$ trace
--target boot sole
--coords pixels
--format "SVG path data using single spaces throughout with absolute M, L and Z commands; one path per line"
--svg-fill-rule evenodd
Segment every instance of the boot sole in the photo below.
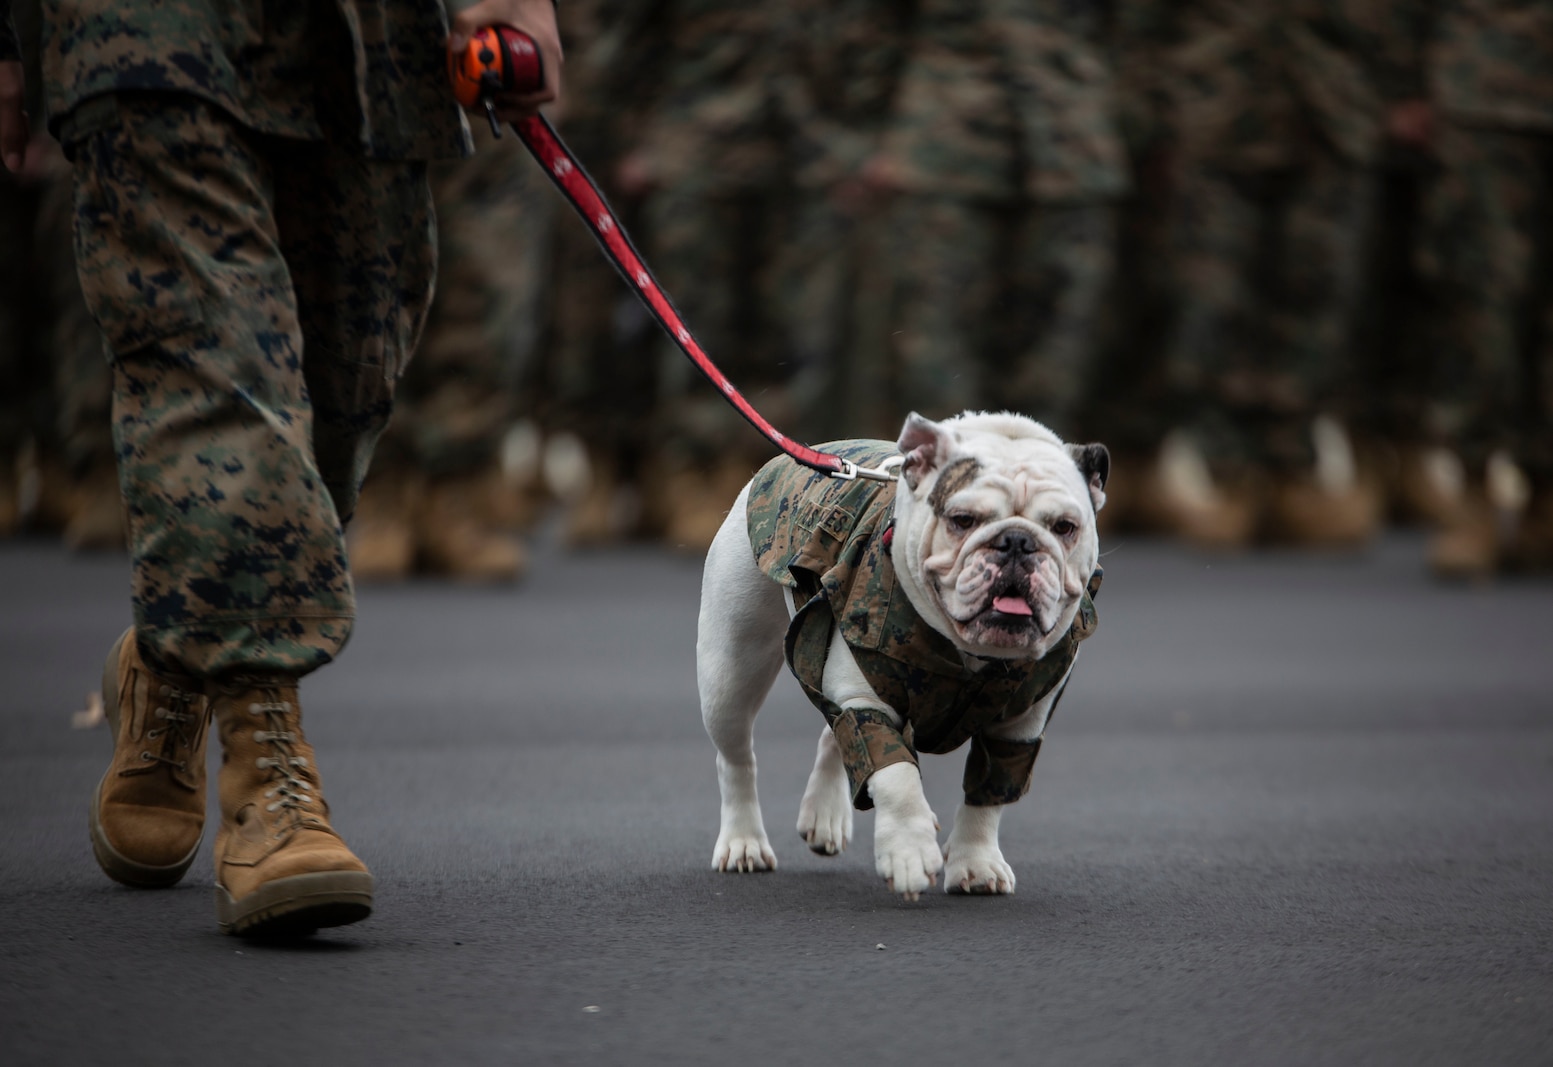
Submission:
M 225 933 L 255 937 L 284 937 L 310 934 L 321 928 L 347 925 L 366 919 L 372 913 L 373 879 L 368 872 L 336 871 L 298 875 L 265 884 L 243 898 L 234 900 L 223 886 L 216 885 L 215 896 L 218 924 Z
M 90 835 L 95 859 L 104 873 L 119 883 L 136 888 L 168 888 L 180 881 L 196 857 L 203 835 L 185 857 L 173 864 L 164 866 L 151 866 L 139 863 L 124 856 L 109 844 L 100 823 L 101 792 L 112 766 L 100 780 L 90 808 Z M 124 641 L 133 630 L 126 630 L 113 645 L 104 666 L 101 688 L 104 711 L 116 745 L 119 724 L 118 664 Z

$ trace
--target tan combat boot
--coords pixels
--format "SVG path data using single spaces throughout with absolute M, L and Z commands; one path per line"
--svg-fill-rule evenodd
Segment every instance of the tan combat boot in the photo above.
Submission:
M 76 552 L 121 551 L 126 547 L 125 519 L 119 484 L 115 469 L 109 466 L 95 468 L 83 476 L 75 488 L 71 513 L 63 529 L 63 541 L 70 550 Z
M 150 888 L 171 886 L 179 881 L 193 860 L 202 836 L 205 817 L 205 746 L 209 707 L 197 680 L 153 672 L 140 658 L 132 628 L 120 636 L 107 657 L 102 680 L 103 707 L 115 740 L 113 760 L 100 782 L 90 812 L 90 826 L 94 855 L 106 874 L 125 885 Z
M 360 921 L 372 912 L 373 876 L 331 827 L 312 748 L 303 736 L 295 681 L 244 679 L 212 687 L 212 706 L 222 747 L 219 789 L 222 820 L 215 845 L 216 901 L 219 926 L 227 933 L 261 936 L 291 936 Z
M 478 584 L 495 584 L 516 582 L 527 571 L 527 553 L 520 541 L 496 527 L 491 520 L 488 496 L 491 483 L 478 475 L 447 478 L 430 484 L 415 518 L 418 563 L 424 572 Z
M 1262 518 L 1261 534 L 1268 543 L 1306 549 L 1329 550 L 1358 549 L 1368 545 L 1379 533 L 1382 514 L 1382 501 L 1378 491 L 1366 483 L 1356 482 L 1340 487 L 1326 487 L 1307 476 L 1271 477 Z
M 1451 580 L 1484 580 L 1494 575 L 1503 564 L 1505 547 L 1500 517 L 1495 507 L 1481 488 L 1474 488 L 1463 495 L 1453 513 L 1442 525 L 1431 541 L 1429 548 L 1429 566 L 1436 577 Z
M 1547 572 L 1553 569 L 1553 490 L 1542 487 L 1533 490 L 1529 504 L 1520 516 L 1515 533 L 1508 550 L 1508 569 L 1525 572 Z

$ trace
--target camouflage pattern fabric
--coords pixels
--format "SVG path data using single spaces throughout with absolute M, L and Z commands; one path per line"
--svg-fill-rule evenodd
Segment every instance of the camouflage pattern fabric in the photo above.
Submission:
M 709 194 L 694 188 L 668 188 L 654 192 L 643 207 L 654 268 L 665 291 L 671 294 L 684 320 L 713 359 L 767 419 L 777 426 L 792 426 L 795 413 L 787 387 L 793 369 L 783 360 L 775 274 L 779 236 L 784 230 L 785 197 L 773 190 Z M 708 389 L 702 377 L 668 337 L 658 337 L 657 376 L 661 391 L 659 440 L 673 457 L 699 464 L 712 464 L 722 457 L 750 455 L 764 446 L 739 414 L 718 391 Z
M 331 660 L 350 634 L 355 605 L 341 526 L 352 512 L 374 443 L 389 418 L 395 381 L 418 341 L 435 276 L 435 237 L 424 163 L 366 160 L 354 151 L 254 134 L 199 96 L 136 93 L 98 97 L 74 110 L 64 128 L 76 167 L 76 252 L 85 299 L 107 339 L 112 362 L 114 436 L 130 531 L 135 619 L 142 652 L 167 671 L 209 678 L 231 672 L 301 675 Z
M 1175 195 L 1170 240 L 1175 274 L 1175 320 L 1164 361 L 1177 406 L 1211 458 L 1227 467 L 1268 465 L 1291 470 L 1307 468 L 1314 458 L 1309 423 L 1339 385 L 1357 308 L 1373 186 L 1366 171 L 1349 166 L 1333 153 L 1314 153 L 1303 168 L 1289 173 L 1249 174 L 1203 168 L 1183 174 Z
M 1253 0 L 1183 0 L 1177 3 L 1136 0 L 1124 3 L 1120 18 L 1130 39 L 1147 50 L 1140 58 L 1146 85 L 1133 87 L 1156 102 L 1157 114 L 1179 156 L 1227 171 L 1263 171 L 1291 167 L 1300 161 L 1304 139 L 1312 134 L 1352 164 L 1372 162 L 1381 148 L 1381 103 L 1367 58 L 1382 56 L 1389 22 L 1372 11 L 1382 0 Z
M 668 0 L 658 6 L 652 41 L 660 51 L 645 88 L 654 98 L 654 107 L 639 135 L 657 181 L 668 187 L 712 195 L 774 186 L 780 177 L 784 140 L 781 106 L 783 67 L 781 20 L 786 17 L 782 5 L 745 3 L 740 0 Z
M 1110 71 L 1097 45 L 1098 19 L 1082 5 L 1061 4 L 1046 0 L 987 0 L 970 4 L 954 0 L 921 0 L 885 146 L 886 153 L 899 164 L 907 191 L 1006 201 L 1021 197 L 1047 202 L 1114 198 L 1126 190 L 1125 156 L 1114 125 L 1115 100 Z
M 887 319 L 898 406 L 943 415 L 968 408 L 1012 406 L 1062 426 L 1072 422 L 1097 352 L 1100 310 L 1114 271 L 1115 203 L 1128 190 L 1129 174 L 1116 123 L 1117 94 L 1101 43 L 1098 5 L 1061 5 L 1043 0 L 987 0 L 974 4 L 924 0 L 917 14 L 881 152 L 903 188 L 885 223 L 892 277 Z
M 1011 408 L 1067 430 L 1091 386 L 1103 315 L 1114 272 L 1116 208 L 1107 202 L 1001 205 L 972 199 L 905 195 L 890 206 L 886 227 L 893 286 L 890 313 L 895 410 L 917 410 L 936 418 L 973 408 Z
M 1537 0 L 1436 0 L 1428 57 L 1430 87 L 1434 99 L 1448 116 L 1465 126 L 1553 132 L 1553 5 Z
M 1547 336 L 1540 318 L 1553 293 L 1553 136 L 1524 128 L 1487 129 L 1447 124 L 1437 139 L 1436 154 L 1443 166 L 1423 197 L 1418 267 L 1433 327 L 1422 340 L 1421 358 L 1433 369 L 1429 429 L 1434 439 L 1453 445 L 1474 473 L 1479 475 L 1488 456 L 1499 447 L 1509 448 L 1539 487 L 1553 486 L 1553 406 L 1545 386 L 1539 387 L 1537 338 Z
M 467 123 L 445 87 L 446 11 L 439 0 L 392 3 L 381 0 L 335 0 L 317 5 L 303 0 L 275 0 L 261 5 L 220 3 L 215 0 L 172 0 L 156 3 L 115 3 L 110 0 L 46 0 L 43 51 L 51 129 L 57 134 L 71 110 L 103 94 L 132 91 L 177 92 L 199 97 L 223 110 L 249 129 L 307 140 L 327 139 L 355 146 L 359 154 L 381 159 L 428 159 L 467 156 L 471 150 Z
M 658 391 L 654 354 L 660 351 L 659 330 L 600 251 L 593 237 L 536 174 L 536 210 L 544 211 L 543 229 L 548 238 L 545 279 L 551 320 L 530 408 L 543 423 L 575 431 L 587 444 L 595 460 L 624 478 L 634 478 L 643 442 L 651 436 L 652 405 L 643 401 Z M 569 0 L 556 9 L 567 51 L 565 108 L 559 118 L 559 130 L 599 184 L 629 233 L 644 233 L 640 196 L 623 197 L 614 176 L 620 161 L 650 119 L 663 86 L 661 33 L 668 13 L 659 6 L 632 0 Z
M 655 37 L 663 51 L 652 73 L 659 82 L 637 148 L 656 184 L 641 207 L 650 263 L 703 347 L 767 418 L 779 425 L 791 424 L 792 407 L 785 388 L 792 369 L 784 364 L 774 271 L 787 203 L 783 164 L 786 139 L 782 107 L 782 51 L 784 10 L 778 5 L 752 5 L 735 0 L 674 0 L 662 6 Z M 707 390 L 701 377 L 667 337 L 659 337 L 655 370 L 660 392 L 656 433 L 668 467 L 712 468 L 750 454 L 759 442 L 721 395 Z
M 378 451 L 381 464 L 404 463 L 434 477 L 478 470 L 495 463 L 504 436 L 519 412 L 520 391 L 537 358 L 541 298 L 547 294 L 543 263 L 549 250 L 555 198 L 530 156 L 514 135 L 496 139 L 486 125 L 473 129 L 479 151 L 472 159 L 435 162 L 430 171 L 432 198 L 437 211 L 438 285 L 421 344 L 397 391 L 397 414 Z
M 1428 314 L 1414 356 L 1431 370 L 1427 429 L 1431 437 L 1455 448 L 1478 478 L 1487 455 L 1508 447 L 1541 494 L 1553 486 L 1553 391 L 1547 365 L 1550 331 L 1547 310 L 1553 290 L 1553 85 L 1553 6 L 1519 0 L 1444 0 L 1430 6 L 1425 51 L 1428 85 L 1441 118 L 1431 154 L 1439 168 L 1423 192 L 1416 264 Z
M 898 426 L 901 407 L 881 384 L 889 380 L 887 307 L 891 269 L 885 199 L 862 185 L 861 169 L 879 152 L 906 57 L 916 4 L 899 0 L 795 0 L 787 24 L 788 76 L 783 83 L 788 136 L 787 165 L 795 190 L 791 214 L 776 251 L 776 286 L 792 374 L 790 389 L 795 420 L 788 429 L 803 441 L 830 438 L 843 434 L 887 434 Z
M 1020 715 L 1065 682 L 1082 642 L 1098 625 L 1092 598 L 1099 588 L 1099 571 L 1092 577 L 1072 629 L 1039 661 L 984 660 L 971 669 L 953 644 L 923 621 L 895 581 L 886 535 L 893 516 L 896 483 L 835 480 L 782 457 L 768 463 L 755 475 L 748 497 L 748 528 L 757 564 L 768 577 L 793 590 L 800 607 L 784 641 L 788 665 L 806 693 L 825 716 L 840 746 L 855 806 L 862 810 L 873 806 L 865 785 L 875 771 L 897 762 L 917 763 L 917 752 L 947 753 L 971 742 L 963 783 L 966 802 L 977 807 L 1012 803 L 1026 792 L 1041 740 L 1011 741 L 987 736 L 986 729 Z M 833 629 L 839 629 L 875 693 L 901 717 L 900 727 L 880 710 L 840 707 L 822 694 L 821 679 Z M 863 465 L 875 466 L 898 452 L 888 441 L 847 440 L 819 446 Z
M 52 181 L 42 192 L 37 215 L 38 280 L 46 289 L 48 365 L 52 365 L 53 439 L 66 466 L 78 476 L 114 465 L 111 411 L 112 380 L 105 354 L 103 337 L 85 304 L 73 254 L 74 193 L 69 179 Z

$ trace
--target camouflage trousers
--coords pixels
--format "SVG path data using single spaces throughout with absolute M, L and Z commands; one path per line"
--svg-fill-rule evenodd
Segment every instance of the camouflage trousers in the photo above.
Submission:
M 539 308 L 549 292 L 542 258 L 548 250 L 555 197 L 530 156 L 514 136 L 496 139 L 484 123 L 472 125 L 478 153 L 470 159 L 437 162 L 430 167 L 431 191 L 437 214 L 438 284 L 415 360 L 399 384 L 395 419 L 379 447 L 380 467 L 409 466 L 433 475 L 467 472 L 495 463 L 504 436 L 522 406 L 520 393 L 537 359 Z
M 785 213 L 782 194 L 766 188 L 724 193 L 671 187 L 654 193 L 643 206 L 650 247 L 646 257 L 703 348 L 763 416 L 779 427 L 792 424 L 795 415 L 788 386 L 791 375 L 777 302 L 775 274 Z M 706 465 L 734 455 L 765 457 L 770 449 L 717 390 L 711 387 L 666 336 L 660 343 L 657 377 L 660 394 L 657 438 L 672 460 Z
M 880 211 L 855 213 L 841 208 L 822 191 L 812 191 L 797 200 L 777 260 L 778 307 L 792 365 L 791 392 L 796 421 L 780 428 L 807 442 L 850 436 L 894 437 L 904 414 L 890 405 L 889 391 L 879 387 L 889 374 L 884 323 L 890 273 L 881 243 L 887 235 Z
M 1114 272 L 1115 209 L 1109 202 L 1013 205 L 946 197 L 909 195 L 898 198 L 890 209 L 887 257 L 894 278 L 888 319 L 898 411 L 916 410 L 937 419 L 969 408 L 1011 409 L 1044 421 L 1065 433 L 1091 383 L 1102 307 Z
M 333 659 L 350 635 L 355 605 L 343 534 L 376 441 L 389 420 L 395 383 L 421 332 L 435 274 L 435 225 L 424 164 L 364 160 L 325 143 L 296 142 L 258 135 L 200 99 L 176 94 L 127 94 L 90 100 L 68 117 L 64 139 L 75 166 L 77 262 L 85 299 L 107 340 L 113 374 L 113 430 L 130 532 L 134 615 L 142 651 L 167 669 L 207 678 L 233 672 L 304 674 Z
M 0 457 L 10 457 L 21 442 L 31 438 L 77 473 L 112 462 L 109 405 L 109 373 L 103 358 L 103 339 L 83 304 L 71 246 L 72 196 L 68 180 L 52 180 L 31 188 L 20 188 L 8 179 L 0 179 L 0 292 L 6 295 L 0 303 Z
M 1553 270 L 1553 134 L 1445 126 L 1436 149 L 1442 167 L 1425 192 L 1422 203 L 1418 269 L 1431 327 L 1420 340 L 1419 365 L 1430 369 L 1428 426 L 1435 436 L 1457 448 L 1470 468 L 1478 469 L 1495 448 L 1509 448 L 1537 483 L 1553 485 Z
M 1218 462 L 1300 468 L 1313 461 L 1310 421 L 1335 394 L 1349 351 L 1364 267 L 1364 236 L 1370 214 L 1373 186 L 1370 173 L 1318 152 L 1300 170 L 1245 174 L 1198 167 L 1182 175 L 1172 210 L 1170 246 L 1175 323 L 1166 346 L 1165 365 L 1177 408 L 1208 454 Z
M 41 326 L 38 311 L 42 304 L 37 278 L 33 223 L 41 196 L 39 189 L 23 187 L 8 175 L 0 176 L 0 462 L 15 464 L 17 451 L 46 424 L 48 385 L 44 372 L 47 363 L 39 357 Z

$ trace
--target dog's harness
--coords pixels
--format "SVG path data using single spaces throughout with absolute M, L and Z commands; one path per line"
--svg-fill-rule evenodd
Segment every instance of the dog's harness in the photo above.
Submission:
M 840 480 L 868 479 L 886 482 L 893 480 L 898 462 L 868 468 L 840 455 L 821 451 L 788 438 L 762 417 L 706 354 L 648 268 L 596 184 L 545 118 L 536 114 L 513 123 L 513 129 L 553 183 L 591 231 L 604 254 L 661 327 L 707 379 L 753 427 L 798 464 Z
M 1023 714 L 1063 685 L 1082 643 L 1097 627 L 1093 601 L 1103 574 L 1092 575 L 1074 623 L 1047 655 L 1036 661 L 987 659 L 970 666 L 951 642 L 922 619 L 896 581 L 890 554 L 896 486 L 865 482 L 835 483 L 779 457 L 756 473 L 747 500 L 748 529 L 757 564 L 769 577 L 793 590 L 798 608 L 784 640 L 787 663 L 812 703 L 822 711 L 839 743 L 855 807 L 872 807 L 865 785 L 874 772 L 895 762 L 917 762 L 917 752 L 947 753 L 971 742 L 963 783 L 967 804 L 985 806 L 1012 803 L 1027 791 L 1041 740 L 1013 741 L 988 735 L 989 728 Z M 839 629 L 871 688 L 901 720 L 870 707 L 841 707 L 824 695 L 822 681 L 833 629 Z M 843 441 L 824 446 L 858 465 L 873 465 L 894 450 L 883 441 Z

